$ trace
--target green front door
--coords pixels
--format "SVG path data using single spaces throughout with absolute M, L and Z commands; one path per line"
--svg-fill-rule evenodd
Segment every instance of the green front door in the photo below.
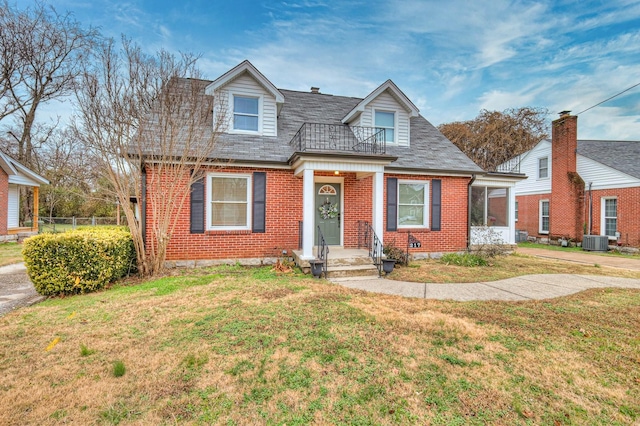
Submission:
M 319 226 L 325 239 L 325 243 L 329 245 L 340 245 L 341 239 L 341 233 L 340 229 L 341 225 L 340 187 L 340 183 L 315 183 L 315 221 L 316 225 L 314 241 L 317 246 L 318 243 L 317 226 Z

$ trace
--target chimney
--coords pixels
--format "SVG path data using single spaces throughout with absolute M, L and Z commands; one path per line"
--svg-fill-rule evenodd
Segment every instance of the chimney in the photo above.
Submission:
M 311 90 L 311 93 L 317 94 L 321 93 L 319 92 L 320 88 L 318 87 L 311 87 L 310 92 Z
M 552 142 L 550 163 L 551 169 L 551 187 L 552 191 L 550 199 L 550 232 L 549 237 L 563 237 L 581 241 L 583 233 L 583 219 L 582 202 L 584 194 L 584 182 L 577 172 L 577 116 L 570 115 L 570 111 L 561 111 L 558 118 L 552 122 Z

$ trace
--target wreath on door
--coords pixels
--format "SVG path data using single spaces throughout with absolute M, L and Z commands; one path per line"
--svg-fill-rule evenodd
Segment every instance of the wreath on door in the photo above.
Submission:
M 339 211 L 337 203 L 333 204 L 327 200 L 318 208 L 321 218 L 324 220 L 337 218 Z

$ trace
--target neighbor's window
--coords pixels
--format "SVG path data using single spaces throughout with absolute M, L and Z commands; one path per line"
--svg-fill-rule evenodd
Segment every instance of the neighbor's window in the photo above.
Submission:
M 539 221 L 539 232 L 542 234 L 549 234 L 549 200 L 541 200 L 540 205 L 539 214 L 540 212 Z
M 208 192 L 209 198 L 208 221 L 210 229 L 248 229 L 250 216 L 250 177 L 242 175 L 210 175 L 208 181 Z
M 234 108 L 233 125 L 233 130 L 252 131 L 257 132 L 259 129 L 259 98 L 238 96 L 234 94 L 233 99 Z
M 604 235 L 614 237 L 617 230 L 617 198 L 604 198 L 603 201 L 603 215 L 602 213 L 603 220 L 603 224 L 602 228 L 604 231 Z
M 517 223 L 518 219 L 518 201 L 516 201 L 515 204 L 515 220 Z
M 423 181 L 421 182 L 404 182 L 400 181 L 398 187 L 398 228 L 417 227 L 426 227 L 428 223 L 428 205 L 427 201 L 428 197 L 428 183 Z
M 385 141 L 391 143 L 395 142 L 395 113 L 391 112 L 375 111 L 375 127 L 378 129 L 385 129 Z
M 494 226 L 501 227 L 508 226 L 508 188 L 494 187 L 472 186 L 471 213 L 471 226 Z
M 548 157 L 538 158 L 538 178 L 542 179 L 544 178 L 548 178 L 549 176 L 548 161 Z

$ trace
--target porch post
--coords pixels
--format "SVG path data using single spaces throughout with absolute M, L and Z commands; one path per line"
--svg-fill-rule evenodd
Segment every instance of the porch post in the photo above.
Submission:
M 301 258 L 305 260 L 309 260 L 314 258 L 313 254 L 314 236 L 314 204 L 315 200 L 314 193 L 314 170 L 306 169 L 303 172 L 303 252 Z
M 33 203 L 32 222 L 32 226 L 31 231 L 36 231 L 37 233 L 39 226 L 39 213 L 38 215 L 39 209 L 39 187 L 34 185 L 33 190 Z
M 379 239 L 381 244 L 383 244 L 384 222 L 384 172 L 375 172 L 373 176 L 373 183 L 372 210 L 373 208 L 372 217 L 372 227 Z

